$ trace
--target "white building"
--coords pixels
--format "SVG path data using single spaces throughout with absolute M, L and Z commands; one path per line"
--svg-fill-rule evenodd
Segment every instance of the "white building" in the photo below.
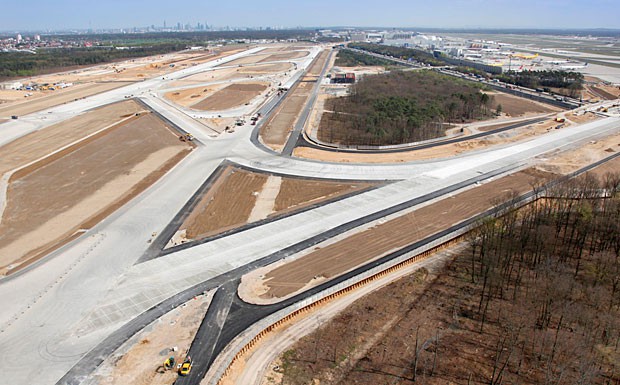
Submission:
M 23 39 L 21 34 L 17 34 L 16 38 L 17 42 L 17 43 L 21 43 Z
M 9 82 L 5 83 L 0 83 L 0 89 L 11 90 L 17 90 L 23 88 L 23 83 L 19 82 Z

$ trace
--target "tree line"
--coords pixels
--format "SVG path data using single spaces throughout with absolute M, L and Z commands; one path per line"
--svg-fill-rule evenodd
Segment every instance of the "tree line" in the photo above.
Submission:
M 93 65 L 128 59 L 169 53 L 186 49 L 186 44 L 166 43 L 153 46 L 144 46 L 128 49 L 116 49 L 112 47 L 72 48 L 44 49 L 38 50 L 36 54 L 15 52 L 0 53 L 0 78 L 20 77 L 33 76 L 53 70 L 76 66 Z
M 413 142 L 435 138 L 445 135 L 445 124 L 470 121 L 483 118 L 494 114 L 490 109 L 494 98 L 481 91 L 477 84 L 429 71 L 397 71 L 386 74 L 367 76 L 352 86 L 349 96 L 328 100 L 320 123 L 319 140 L 346 145 L 387 145 Z
M 427 64 L 433 66 L 442 66 L 446 64 L 441 60 L 432 55 L 432 54 L 422 50 L 409 48 L 391 46 L 369 43 L 349 43 L 348 47 L 367 51 L 379 54 L 393 57 L 405 60 L 411 59 L 420 63 Z
M 557 70 L 529 71 L 510 71 L 493 77 L 503 82 L 534 89 L 539 88 L 556 88 L 567 89 L 572 97 L 578 96 L 579 91 L 583 89 L 584 78 L 583 74 L 577 72 Z
M 620 174 L 608 174 L 602 179 L 585 176 L 551 188 L 534 188 L 540 199 L 520 210 L 510 206 L 497 215 L 482 221 L 471 237 L 469 278 L 476 288 L 477 304 L 470 313 L 477 321 L 479 334 L 491 330 L 500 330 L 487 335 L 495 348 L 488 384 L 517 383 L 562 384 L 619 384 L 620 377 Z
M 392 61 L 348 50 L 339 50 L 335 63 L 336 66 L 350 67 L 359 66 L 378 66 L 391 67 L 399 65 Z

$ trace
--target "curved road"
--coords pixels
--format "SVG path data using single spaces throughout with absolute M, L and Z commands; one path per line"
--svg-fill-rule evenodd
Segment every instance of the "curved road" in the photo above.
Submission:
M 226 282 L 237 273 L 266 258 L 281 258 L 336 229 L 360 223 L 370 216 L 383 216 L 390 209 L 461 184 L 520 167 L 546 152 L 571 146 L 619 131 L 619 118 L 611 118 L 558 131 L 514 145 L 491 149 L 448 159 L 392 165 L 323 163 L 280 156 L 255 146 L 251 141 L 252 133 L 247 127 L 213 139 L 200 123 L 151 94 L 166 82 L 159 77 L 52 109 L 51 120 L 59 121 L 81 111 L 122 99 L 128 94 L 137 96 L 164 117 L 194 135 L 202 144 L 162 179 L 78 239 L 53 253 L 35 267 L 10 279 L 0 281 L 0 297 L 4 299 L 0 312 L 0 364 L 5 382 L 16 384 L 55 384 L 73 367 L 76 375 L 62 379 L 68 383 L 79 383 L 88 372 L 88 362 L 80 360 L 96 347 L 113 347 L 115 343 L 107 338 L 125 338 L 121 331 L 139 328 L 145 320 L 158 318 L 193 288 L 203 289 Z M 302 176 L 355 180 L 394 180 L 391 184 L 310 210 L 141 263 L 135 264 L 148 250 L 153 234 L 161 232 L 183 207 L 187 201 L 224 160 L 269 172 Z M 19 120 L 0 125 L 0 143 L 45 126 L 41 118 L 46 111 Z M 259 47 L 217 61 L 185 69 L 165 77 L 175 79 L 206 70 L 227 61 L 259 52 Z M 98 355 L 92 363 L 104 357 Z

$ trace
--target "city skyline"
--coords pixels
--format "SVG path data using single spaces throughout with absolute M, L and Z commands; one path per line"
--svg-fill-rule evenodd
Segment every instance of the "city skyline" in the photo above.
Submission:
M 465 28 L 515 28 L 588 29 L 595 28 L 620 29 L 620 21 L 615 17 L 617 5 L 613 0 L 574 1 L 548 0 L 539 1 L 525 0 L 519 2 L 500 0 L 449 0 L 431 3 L 427 2 L 398 0 L 385 5 L 365 0 L 358 1 L 346 0 L 331 1 L 317 0 L 308 5 L 278 0 L 265 0 L 261 2 L 240 1 L 214 4 L 183 0 L 177 1 L 173 10 L 169 3 L 159 0 L 150 1 L 147 8 L 142 2 L 112 0 L 104 2 L 87 2 L 72 0 L 60 0 L 52 3 L 39 0 L 32 0 L 26 13 L 18 3 L 6 4 L 0 18 L 0 30 L 7 31 L 86 30 L 143 28 L 151 25 L 162 27 L 165 19 L 168 28 L 173 29 L 177 24 L 194 26 L 198 23 L 210 25 L 217 28 L 226 27 L 264 27 L 269 26 L 282 28 L 344 26 L 374 27 Z M 23 15 L 19 19 L 14 15 Z

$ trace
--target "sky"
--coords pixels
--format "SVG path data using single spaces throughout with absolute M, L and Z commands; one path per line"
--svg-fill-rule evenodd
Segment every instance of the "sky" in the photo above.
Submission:
M 234 0 L 203 0 L 199 1 L 179 0 L 28 0 L 22 1 L 6 0 L 0 13 L 0 31 L 121 28 L 140 27 L 152 25 L 161 26 L 165 20 L 168 26 L 178 23 L 194 25 L 198 22 L 216 26 L 246 27 L 271 26 L 291 27 L 358 26 L 454 28 L 608 28 L 620 29 L 620 0 L 399 0 Z

